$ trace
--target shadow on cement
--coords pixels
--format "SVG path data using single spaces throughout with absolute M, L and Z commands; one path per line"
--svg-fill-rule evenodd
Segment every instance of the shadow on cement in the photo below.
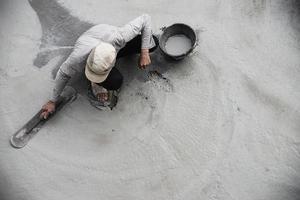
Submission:
M 289 20 L 292 27 L 295 30 L 299 33 L 300 33 L 300 1 L 298 0 L 287 0 L 282 2 L 283 6 L 283 10 L 284 8 L 286 12 L 287 12 L 289 16 Z M 300 36 L 299 37 L 300 39 Z
M 0 0 L 0 13 L 4 11 L 5 10 L 7 6 L 6 7 L 7 1 L 8 0 Z

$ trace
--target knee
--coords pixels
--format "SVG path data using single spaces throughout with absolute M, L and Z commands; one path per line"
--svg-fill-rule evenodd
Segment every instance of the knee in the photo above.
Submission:
M 123 77 L 121 73 L 115 68 L 114 67 L 104 82 L 98 84 L 100 85 L 106 89 L 109 90 L 118 90 L 121 86 L 123 82 Z
M 109 89 L 112 90 L 117 90 L 122 86 L 123 82 L 123 77 L 121 73 L 119 71 L 118 74 L 117 72 L 113 78 L 111 86 Z
M 116 77 L 115 84 L 116 82 L 116 87 L 114 88 L 117 88 L 113 90 L 117 90 L 118 89 L 122 86 L 123 82 L 123 77 L 121 73 L 118 73 L 120 74 Z

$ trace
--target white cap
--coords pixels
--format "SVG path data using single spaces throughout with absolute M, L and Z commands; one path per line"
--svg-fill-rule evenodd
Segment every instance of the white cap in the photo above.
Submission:
M 116 57 L 116 50 L 111 44 L 103 42 L 102 42 L 96 46 L 91 52 L 88 57 L 85 69 L 85 73 L 87 78 L 88 79 L 92 82 L 99 83 L 103 82 L 107 77 L 115 63 Z

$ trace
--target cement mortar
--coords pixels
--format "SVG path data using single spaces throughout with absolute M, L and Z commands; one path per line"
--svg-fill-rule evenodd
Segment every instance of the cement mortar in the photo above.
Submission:
M 185 54 L 186 53 L 191 49 L 192 45 L 191 40 L 184 35 L 175 35 L 173 36 L 168 38 L 166 42 L 165 49 L 166 47 L 166 52 L 171 55 L 176 55 L 176 56 Z

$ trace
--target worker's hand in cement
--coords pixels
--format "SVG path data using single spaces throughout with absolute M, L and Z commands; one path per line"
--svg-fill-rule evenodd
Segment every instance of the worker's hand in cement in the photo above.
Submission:
M 99 101 L 103 102 L 108 100 L 108 93 L 106 92 L 102 93 L 99 93 L 96 95 L 98 100 Z
M 151 61 L 149 53 L 149 50 L 147 49 L 142 49 L 141 52 L 140 56 L 139 65 L 141 69 L 145 69 L 147 65 L 148 65 L 152 62 Z
M 55 113 L 55 103 L 51 101 L 48 101 L 42 108 L 42 112 L 40 116 L 40 118 L 45 119 L 47 119 L 49 115 L 53 113 L 54 111 Z
M 108 100 L 108 92 L 104 87 L 92 82 L 91 85 L 94 96 L 97 97 L 98 101 L 103 102 Z

